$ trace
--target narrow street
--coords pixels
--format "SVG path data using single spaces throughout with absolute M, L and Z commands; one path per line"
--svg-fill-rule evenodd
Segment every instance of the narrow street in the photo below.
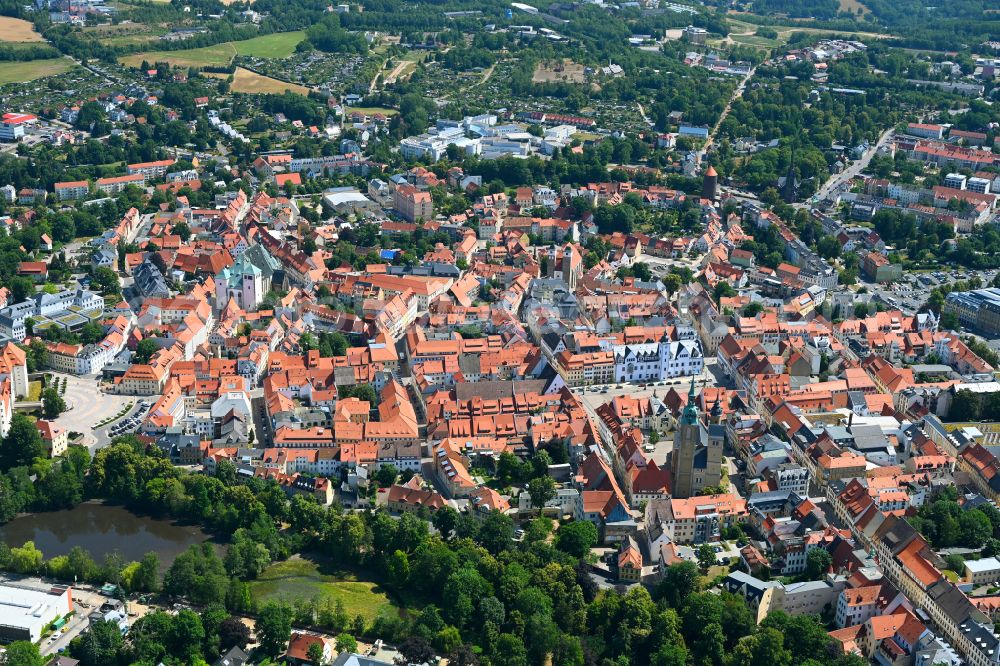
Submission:
M 637 102 L 638 110 L 644 122 L 650 127 L 654 127 L 654 124 L 647 116 L 642 104 Z
M 256 435 L 256 441 L 259 446 L 270 446 L 273 442 L 273 434 L 271 431 L 271 424 L 267 413 L 266 402 L 262 389 L 258 388 L 251 391 L 251 414 Z
M 722 112 L 717 122 L 711 131 L 705 144 L 699 152 L 700 158 L 703 159 L 714 142 L 716 136 L 722 124 L 730 112 L 733 103 L 743 95 L 749 81 L 756 71 L 756 66 L 750 70 L 737 87 Z

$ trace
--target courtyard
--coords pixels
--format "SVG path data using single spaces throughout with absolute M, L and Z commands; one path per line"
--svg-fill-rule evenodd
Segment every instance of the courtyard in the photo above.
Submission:
M 122 418 L 134 411 L 138 399 L 133 396 L 108 394 L 102 391 L 97 378 L 92 376 L 84 377 L 52 372 L 53 380 L 66 381 L 66 390 L 63 396 L 67 409 L 56 419 L 56 423 L 70 432 L 78 432 L 83 434 L 83 443 L 92 451 L 108 444 L 110 440 L 107 430 L 108 423 L 95 429 L 96 425 L 116 416 L 128 405 L 134 405 Z

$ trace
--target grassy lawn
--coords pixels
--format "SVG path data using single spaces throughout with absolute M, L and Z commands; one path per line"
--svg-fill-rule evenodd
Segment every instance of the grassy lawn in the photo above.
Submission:
M 231 43 L 235 48 L 239 55 L 251 56 L 263 58 L 285 58 L 292 54 L 297 46 L 305 37 L 304 31 L 293 31 L 295 32 L 276 33 L 255 38 L 248 40 Z
M 24 82 L 64 73 L 72 68 L 73 64 L 68 58 L 54 58 L 22 62 L 9 61 L 0 63 L 0 85 Z
M 853 15 L 860 16 L 870 13 L 870 11 L 867 7 L 857 0 L 839 0 L 839 10 L 843 12 L 847 12 Z
M 783 41 L 787 41 L 790 35 L 795 32 L 800 32 L 817 34 L 832 35 L 840 37 L 867 37 L 877 39 L 895 39 L 892 35 L 887 34 L 862 31 L 856 31 L 802 27 L 772 26 L 777 30 L 779 39 Z
M 138 33 L 134 34 L 118 35 L 108 37 L 100 38 L 101 43 L 111 46 L 121 46 L 141 44 L 147 44 L 159 40 L 160 35 L 153 33 Z
M 941 572 L 950 582 L 956 583 L 960 581 L 960 576 L 955 572 L 951 570 L 946 569 Z
M 151 64 L 158 62 L 167 62 L 176 67 L 184 67 L 223 66 L 229 64 L 236 54 L 236 49 L 228 42 L 207 47 L 174 51 L 153 51 L 135 54 L 121 58 L 120 61 L 127 66 L 138 67 L 144 60 Z
M 377 583 L 359 578 L 356 573 L 330 568 L 313 560 L 296 557 L 284 562 L 276 563 L 267 568 L 259 578 L 250 584 L 252 592 L 259 601 L 283 599 L 292 602 L 298 599 L 311 599 L 317 597 L 325 597 L 341 601 L 350 617 L 359 614 L 369 622 L 383 613 L 399 612 L 398 606 L 391 601 L 384 590 Z
M 755 32 L 758 26 L 755 24 L 737 20 L 729 20 L 730 28 L 730 34 L 735 33 L 751 33 Z
M 709 568 L 706 574 L 700 577 L 700 582 L 703 587 L 711 584 L 717 577 L 727 575 L 729 572 L 729 566 L 718 564 Z
M 123 57 L 119 61 L 128 66 L 137 66 L 144 60 L 150 63 L 164 61 L 179 67 L 223 66 L 229 64 L 236 55 L 242 55 L 266 58 L 283 58 L 293 53 L 296 45 L 304 39 L 304 31 L 277 33 L 236 42 L 228 42 L 206 47 L 173 51 L 151 51 Z
M 42 390 L 42 385 L 41 381 L 33 381 L 29 383 L 29 387 L 28 394 L 26 400 L 30 402 L 38 401 L 40 398 L 40 394 Z
M 777 46 L 782 43 L 776 39 L 771 39 L 754 35 L 733 35 L 732 38 L 734 42 L 745 45 L 763 48 L 772 48 Z

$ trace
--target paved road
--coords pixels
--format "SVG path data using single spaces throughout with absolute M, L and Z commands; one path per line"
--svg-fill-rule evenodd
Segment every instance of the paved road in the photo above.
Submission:
M 886 144 L 894 135 L 894 128 L 888 128 L 879 138 L 875 145 L 871 147 L 860 159 L 856 160 L 843 171 L 830 177 L 812 198 L 819 202 L 836 190 L 844 186 L 865 170 L 880 147 Z M 810 206 L 808 201 L 794 205 L 801 208 Z
M 61 632 L 42 640 L 39 646 L 40 653 L 43 657 L 55 654 L 68 648 L 70 642 L 89 627 L 89 619 L 86 617 L 91 609 L 81 608 L 76 608 L 77 612 L 67 623 L 64 627 L 65 631 Z M 56 638 L 52 641 L 53 636 Z
M 756 71 L 756 65 L 745 76 L 735 90 L 733 94 L 723 110 L 716 124 L 712 129 L 706 142 L 700 152 L 700 157 L 704 158 L 713 143 L 721 125 L 728 115 L 734 102 L 743 95 L 748 83 Z
M 270 421 L 267 412 L 266 401 L 264 397 L 262 388 L 251 390 L 251 394 L 252 417 L 256 442 L 263 445 L 270 446 L 273 441 L 273 434 L 270 427 Z

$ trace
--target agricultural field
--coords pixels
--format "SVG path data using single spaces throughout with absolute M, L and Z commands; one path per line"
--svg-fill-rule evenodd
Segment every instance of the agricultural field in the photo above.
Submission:
M 281 93 L 287 91 L 304 95 L 308 95 L 309 89 L 301 85 L 286 82 L 259 74 L 238 66 L 235 71 L 233 81 L 230 88 L 233 93 Z
M 347 613 L 352 617 L 361 614 L 368 623 L 381 614 L 399 612 L 399 608 L 376 583 L 360 579 L 353 573 L 342 571 L 333 571 L 311 559 L 295 557 L 286 561 L 273 564 L 264 571 L 258 579 L 250 583 L 251 592 L 259 602 L 283 599 L 289 602 L 326 598 L 342 602 Z
M 565 82 L 574 83 L 585 83 L 584 66 L 569 60 L 564 60 L 560 62 L 550 61 L 543 61 L 538 64 L 533 72 L 532 79 L 533 83 Z
M 5 42 L 40 42 L 44 41 L 43 37 L 37 32 L 36 32 L 32 23 L 25 20 L 4 16 L 0 17 L 0 41 Z
M 65 57 L 49 59 L 21 62 L 16 61 L 0 62 L 0 85 L 12 83 L 21 83 L 64 73 L 73 67 L 73 62 Z
M 228 42 L 206 47 L 172 51 L 153 51 L 140 53 L 120 58 L 124 65 L 136 67 L 142 62 L 167 62 L 178 67 L 226 66 L 238 55 L 271 59 L 276 58 L 285 58 L 293 53 L 296 45 L 304 39 L 304 31 L 276 33 L 237 42 Z

